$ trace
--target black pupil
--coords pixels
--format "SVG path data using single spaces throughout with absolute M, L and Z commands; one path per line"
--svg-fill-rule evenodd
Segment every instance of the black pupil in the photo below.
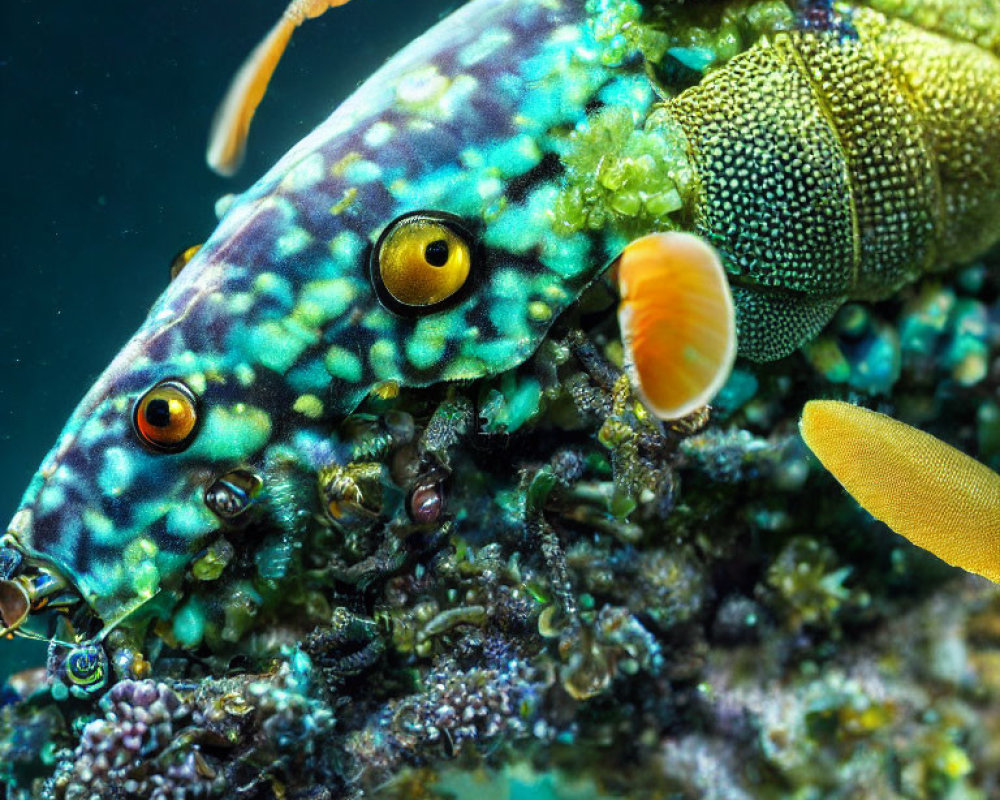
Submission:
M 170 406 L 167 400 L 160 398 L 154 398 L 146 405 L 145 416 L 147 423 L 153 426 L 161 428 L 167 428 L 170 424 Z
M 447 263 L 449 255 L 449 248 L 447 242 L 442 239 L 430 242 L 425 248 L 425 258 L 428 264 L 435 267 L 442 267 Z

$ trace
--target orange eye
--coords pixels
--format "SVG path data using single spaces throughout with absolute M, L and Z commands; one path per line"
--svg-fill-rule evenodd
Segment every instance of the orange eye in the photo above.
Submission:
M 183 449 L 189 441 L 197 423 L 196 399 L 189 389 L 179 381 L 163 381 L 147 391 L 140 399 L 135 408 L 134 417 L 134 426 L 139 436 L 144 443 L 157 450 L 175 451 Z
M 170 264 L 170 280 L 175 279 L 189 262 L 191 261 L 201 248 L 201 244 L 188 247 L 175 255 Z

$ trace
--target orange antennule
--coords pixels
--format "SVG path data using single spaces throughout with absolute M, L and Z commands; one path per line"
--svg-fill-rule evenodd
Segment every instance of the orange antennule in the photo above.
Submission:
M 707 404 L 723 385 L 730 373 L 736 352 L 735 318 L 731 293 L 722 263 L 716 251 L 700 237 L 682 233 L 657 233 L 637 239 L 626 247 L 618 262 L 618 280 L 621 297 L 619 320 L 625 351 L 626 368 L 633 384 L 646 406 L 658 417 L 665 420 L 681 418 Z
M 866 510 L 901 535 L 949 563 L 1000 583 L 1000 476 L 982 464 L 931 435 L 879 413 L 840 401 L 810 401 L 805 405 L 799 427 L 803 438 L 823 465 Z
M 210 132 L 206 160 L 211 169 L 224 176 L 231 176 L 237 171 L 243 159 L 251 120 L 266 91 L 269 82 L 285 50 L 293 32 L 305 19 L 318 17 L 329 9 L 346 4 L 350 0 L 292 0 L 280 19 L 251 53 L 236 74 L 222 102 L 216 112 Z

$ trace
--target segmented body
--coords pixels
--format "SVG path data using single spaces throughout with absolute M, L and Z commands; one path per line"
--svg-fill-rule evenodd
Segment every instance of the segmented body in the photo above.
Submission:
M 751 358 L 768 360 L 785 354 L 816 334 L 844 299 L 882 299 L 927 270 L 969 260 L 996 242 L 1000 229 L 1000 61 L 985 49 L 927 32 L 907 23 L 860 8 L 848 17 L 854 32 L 789 32 L 753 48 L 669 104 L 685 131 L 699 178 L 694 225 L 726 255 L 740 320 L 740 350 Z
M 639 21 L 638 4 L 550 0 L 475 0 L 402 52 L 233 204 L 210 239 L 159 300 L 146 322 L 80 405 L 30 487 L 8 533 L 8 542 L 36 563 L 66 576 L 106 625 L 118 623 L 143 607 L 167 615 L 194 556 L 220 534 L 221 521 L 206 503 L 206 488 L 236 469 L 260 474 L 275 528 L 292 531 L 308 510 L 288 511 L 273 478 L 279 463 L 310 470 L 351 459 L 332 431 L 370 392 L 492 376 L 518 366 L 534 352 L 554 323 L 634 234 L 690 226 L 719 247 L 733 276 L 743 354 L 760 359 L 779 357 L 813 335 L 847 297 L 883 297 L 928 267 L 973 256 L 995 239 L 998 208 L 996 141 L 1000 65 L 994 55 L 946 28 L 952 39 L 845 5 L 834 27 L 796 31 L 792 14 L 745 37 L 745 53 L 703 65 L 708 77 L 662 104 L 648 62 L 690 52 L 664 26 L 688 27 L 731 7 L 748 20 L 754 4 L 717 4 L 714 11 L 668 6 L 661 18 Z M 368 253 L 382 232 L 402 215 L 428 209 L 460 217 L 474 238 L 474 269 L 468 286 L 451 305 L 426 314 L 397 314 L 383 306 L 373 285 Z M 183 452 L 154 452 L 137 442 L 131 419 L 137 399 L 165 378 L 182 382 L 197 400 L 201 421 Z M 623 157 L 654 168 L 642 180 L 589 173 L 587 151 L 614 113 Z M 670 171 L 670 187 L 655 173 Z

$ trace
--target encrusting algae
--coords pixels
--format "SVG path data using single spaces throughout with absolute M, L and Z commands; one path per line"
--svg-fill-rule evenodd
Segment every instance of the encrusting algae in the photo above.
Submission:
M 918 425 L 995 465 L 999 456 L 1000 272 L 988 249 L 997 238 L 1000 11 L 967 2 L 473 0 L 395 58 L 248 191 L 222 204 L 218 230 L 175 262 L 174 277 L 145 324 L 76 410 L 0 542 L 0 614 L 5 632 L 50 641 L 46 665 L 9 678 L 0 697 L 0 777 L 15 800 L 429 797 L 532 793 L 541 797 L 986 799 L 1000 780 L 1000 587 L 949 567 L 859 512 L 809 454 L 808 447 L 897 531 L 961 566 L 993 577 L 988 535 L 996 475 L 909 425 Z M 241 72 L 219 118 L 217 168 L 234 168 L 254 109 L 294 24 L 337 3 L 294 4 Z M 907 424 L 830 399 L 876 403 Z M 927 273 L 973 260 L 962 272 Z

